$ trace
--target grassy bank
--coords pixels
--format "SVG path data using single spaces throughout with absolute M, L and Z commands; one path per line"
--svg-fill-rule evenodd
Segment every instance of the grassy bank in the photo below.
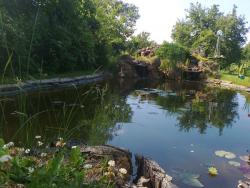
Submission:
M 240 85 L 248 87 L 250 87 L 250 77 L 245 77 L 245 79 L 242 79 L 238 78 L 238 75 L 236 75 L 225 73 L 221 73 L 221 80 L 228 81 L 232 82 L 233 84 Z

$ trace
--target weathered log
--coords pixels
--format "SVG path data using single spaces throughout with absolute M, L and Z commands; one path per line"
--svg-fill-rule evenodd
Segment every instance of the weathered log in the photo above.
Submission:
M 166 174 L 166 173 L 155 161 L 145 158 L 141 156 L 137 155 L 136 157 L 136 161 L 138 166 L 137 179 L 137 184 L 141 183 L 140 182 L 140 178 L 143 177 L 147 180 L 148 178 L 149 180 L 150 181 L 145 181 L 145 184 L 139 186 L 143 186 L 151 188 L 177 188 L 177 186 L 171 183 L 172 179 L 172 177 Z

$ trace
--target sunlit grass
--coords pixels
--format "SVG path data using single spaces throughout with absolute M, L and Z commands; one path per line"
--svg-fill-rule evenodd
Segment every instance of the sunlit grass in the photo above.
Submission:
M 229 81 L 233 83 L 234 84 L 245 86 L 250 87 L 250 77 L 245 77 L 245 79 L 242 79 L 238 78 L 238 75 L 236 75 L 225 73 L 221 73 L 221 80 Z

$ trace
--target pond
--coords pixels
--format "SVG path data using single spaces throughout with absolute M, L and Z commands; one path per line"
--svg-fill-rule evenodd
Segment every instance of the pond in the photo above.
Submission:
M 91 145 L 108 144 L 126 148 L 135 154 L 142 154 L 155 160 L 165 169 L 168 174 L 174 177 L 174 183 L 180 187 L 190 188 L 203 186 L 216 188 L 227 187 L 237 187 L 238 180 L 243 178 L 242 168 L 230 165 L 228 161 L 234 161 L 246 165 L 238 156 L 249 155 L 250 145 L 250 96 L 227 90 L 206 87 L 197 83 L 158 82 L 138 81 L 108 81 L 78 88 L 74 87 L 66 89 L 46 91 L 26 94 L 10 97 L 0 97 L 0 138 L 30 147 L 35 144 L 35 135 L 42 135 L 44 142 L 49 142 L 61 136 L 74 142 L 81 141 Z M 236 158 L 228 159 L 214 155 L 216 150 L 224 150 L 234 153 Z M 211 165 L 218 169 L 218 176 L 212 177 L 208 175 L 208 169 Z

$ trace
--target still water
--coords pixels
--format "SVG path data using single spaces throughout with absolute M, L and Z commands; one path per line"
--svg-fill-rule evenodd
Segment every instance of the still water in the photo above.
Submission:
M 235 92 L 221 89 L 208 88 L 198 84 L 170 82 L 158 83 L 147 82 L 109 81 L 104 83 L 94 84 L 78 88 L 72 88 L 20 95 L 11 97 L 0 97 L 0 136 L 7 141 L 14 141 L 18 144 L 33 146 L 35 135 L 42 135 L 44 141 L 49 142 L 59 136 L 69 139 L 79 139 L 91 145 L 106 144 L 127 148 L 135 154 L 142 154 L 155 160 L 165 169 L 168 174 L 174 177 L 174 183 L 182 188 L 187 188 L 202 185 L 210 188 L 229 188 L 237 187 L 238 180 L 244 179 L 242 170 L 238 167 L 231 166 L 228 159 L 216 156 L 214 152 L 218 150 L 224 150 L 232 152 L 237 156 L 233 161 L 246 165 L 238 157 L 244 155 L 249 155 L 250 145 L 250 96 Z M 215 177 L 208 176 L 208 169 L 214 165 L 218 170 L 219 175 Z

